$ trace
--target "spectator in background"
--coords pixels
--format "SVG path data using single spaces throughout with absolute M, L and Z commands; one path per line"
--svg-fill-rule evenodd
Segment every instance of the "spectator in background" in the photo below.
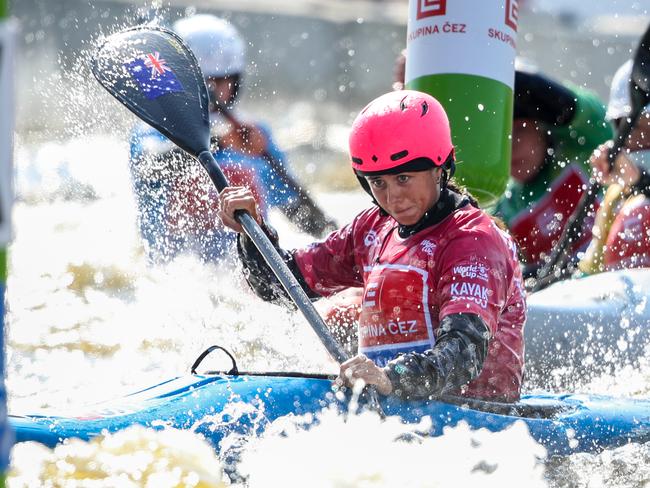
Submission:
M 232 184 L 249 187 L 257 197 L 263 214 L 271 207 L 277 207 L 301 229 L 317 237 L 335 226 L 311 200 L 302 198 L 304 194 L 286 168 L 285 157 L 273 140 L 269 128 L 262 124 L 242 121 L 235 111 L 245 69 L 245 43 L 235 28 L 226 20 L 210 15 L 195 15 L 177 21 L 172 27 L 188 45 L 196 56 L 206 81 L 210 100 L 209 106 L 212 130 L 212 146 L 216 160 Z M 132 133 L 130 167 L 138 207 L 139 225 L 149 259 L 154 262 L 166 262 L 184 252 L 196 252 L 204 261 L 214 261 L 233 254 L 234 235 L 221 226 L 213 204 L 216 199 L 216 190 L 200 165 L 179 150 L 161 134 L 145 124 L 139 124 Z
M 611 141 L 602 145 L 594 152 L 590 161 L 596 175 L 602 184 L 609 185 L 601 207 L 598 212 L 593 230 L 593 237 L 585 256 L 579 263 L 579 269 L 587 274 L 626 268 L 650 267 L 650 103 L 642 111 L 615 162 L 613 170 L 609 168 L 608 154 L 612 145 Z M 631 113 L 630 82 L 633 63 L 630 59 L 618 69 L 612 80 L 607 114 L 607 118 L 617 129 L 625 117 L 629 117 Z
M 540 73 L 529 69 L 517 69 L 515 75 L 514 113 L 512 136 L 511 178 L 505 193 L 497 202 L 494 212 L 503 219 L 520 246 L 525 264 L 525 276 L 534 275 L 544 256 L 549 255 L 588 184 L 590 170 L 588 160 L 592 151 L 613 134 L 605 119 L 605 107 L 593 92 L 582 88 L 559 83 Z M 574 248 L 575 252 L 586 247 L 590 239 L 591 221 L 585 225 L 583 237 Z

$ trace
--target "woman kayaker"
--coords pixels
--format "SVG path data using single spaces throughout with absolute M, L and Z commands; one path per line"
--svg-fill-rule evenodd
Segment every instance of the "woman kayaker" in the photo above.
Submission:
M 355 119 L 349 139 L 351 165 L 363 189 L 372 196 L 375 206 L 358 214 L 350 224 L 306 248 L 288 252 L 277 248 L 310 297 L 329 296 L 349 287 L 363 287 L 362 308 L 358 325 L 358 354 L 341 365 L 338 382 L 349 385 L 360 379 L 377 387 L 378 392 L 416 400 L 449 392 L 478 398 L 514 401 L 519 398 L 524 359 L 523 327 L 527 311 L 516 247 L 512 239 L 477 204 L 473 197 L 453 183 L 455 160 L 447 115 L 437 99 L 421 92 L 405 90 L 388 93 L 372 101 Z M 287 302 L 284 290 L 233 216 L 237 209 L 247 209 L 277 246 L 277 234 L 264 222 L 253 194 L 244 187 L 228 187 L 219 196 L 219 216 L 227 227 L 239 232 L 238 249 L 251 287 L 266 301 Z

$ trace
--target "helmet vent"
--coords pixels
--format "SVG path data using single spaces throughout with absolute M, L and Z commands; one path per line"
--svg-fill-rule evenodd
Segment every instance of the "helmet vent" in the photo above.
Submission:
M 422 110 L 421 116 L 423 116 L 428 112 L 429 106 L 428 108 L 428 103 L 425 101 L 421 104 Z
M 408 155 L 408 150 L 404 150 L 397 153 L 392 154 L 390 157 L 390 158 L 392 161 L 396 161 L 405 157 Z
M 351 159 L 355 164 L 362 165 L 363 163 L 362 159 L 361 158 L 353 157 Z
M 378 158 L 376 155 L 373 155 L 372 158 L 373 162 L 377 162 Z
M 403 112 L 404 111 L 407 109 L 407 105 L 406 105 L 405 101 L 407 97 L 404 97 L 400 102 L 400 108 Z

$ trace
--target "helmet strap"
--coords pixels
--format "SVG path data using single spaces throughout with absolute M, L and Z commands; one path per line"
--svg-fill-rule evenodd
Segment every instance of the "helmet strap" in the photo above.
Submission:
M 441 190 L 445 189 L 449 180 L 455 175 L 456 168 L 454 153 L 453 148 L 452 151 L 449 155 L 445 161 L 442 166 L 443 171 L 442 172 Z

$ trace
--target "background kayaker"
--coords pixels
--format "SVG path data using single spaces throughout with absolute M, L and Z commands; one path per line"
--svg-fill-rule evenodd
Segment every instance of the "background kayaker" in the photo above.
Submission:
M 252 191 L 243 187 L 228 187 L 219 196 L 219 215 L 225 225 L 240 233 L 243 229 L 234 219 L 234 211 L 245 208 L 261 224 L 311 299 L 331 295 L 349 287 L 364 287 L 358 327 L 358 355 L 341 365 L 338 383 L 349 385 L 358 380 L 374 385 L 380 393 L 415 399 L 449 392 L 480 398 L 514 401 L 519 398 L 523 367 L 523 327 L 527 310 L 515 242 L 479 207 L 474 198 L 451 181 L 456 164 L 447 115 L 436 99 L 419 91 L 391 91 L 372 101 L 354 120 L 349 141 L 352 167 L 363 189 L 372 196 L 375 206 L 358 214 L 350 224 L 306 248 L 287 252 L 279 248 L 277 235 L 264 220 Z M 250 239 L 239 233 L 238 247 L 248 282 L 258 295 L 268 301 L 289 303 L 286 294 Z
M 642 111 L 615 162 L 614 168 L 610 171 L 607 153 L 612 146 L 612 140 L 595 150 L 590 160 L 595 175 L 601 183 L 608 186 L 602 205 L 597 214 L 591 243 L 584 257 L 579 264 L 579 269 L 587 274 L 626 268 L 650 267 L 650 103 Z M 630 80 L 633 64 L 632 60 L 628 60 L 616 72 L 612 80 L 609 102 L 607 110 L 607 119 L 616 127 L 631 113 Z
M 524 275 L 529 277 L 536 272 L 543 256 L 549 254 L 581 197 L 583 185 L 587 186 L 590 170 L 588 160 L 593 150 L 612 136 L 611 127 L 605 122 L 605 107 L 595 93 L 580 87 L 560 83 L 522 64 L 515 73 L 514 116 L 512 134 L 512 152 L 510 180 L 504 194 L 497 203 L 493 212 L 503 219 L 520 247 L 525 264 Z M 576 243 L 573 251 L 584 250 L 590 239 L 592 220 L 584 225 L 583 238 Z
M 229 180 L 235 184 L 250 187 L 257 195 L 263 212 L 272 207 L 277 207 L 300 229 L 317 237 L 334 228 L 333 222 L 311 201 L 306 203 L 300 198 L 302 193 L 295 183 L 295 178 L 287 172 L 286 158 L 274 141 L 269 128 L 262 124 L 241 120 L 235 109 L 245 69 L 245 43 L 234 26 L 225 20 L 212 15 L 201 14 L 177 20 L 172 27 L 188 45 L 196 56 L 205 78 L 209 94 L 214 155 Z M 158 132 L 145 124 L 139 124 L 132 133 L 130 167 L 138 209 L 139 225 L 150 259 L 156 262 L 168 261 L 183 252 L 195 252 L 207 261 L 221 258 L 232 253 L 234 244 L 232 233 L 224 231 L 209 203 L 217 193 L 202 168 Z

